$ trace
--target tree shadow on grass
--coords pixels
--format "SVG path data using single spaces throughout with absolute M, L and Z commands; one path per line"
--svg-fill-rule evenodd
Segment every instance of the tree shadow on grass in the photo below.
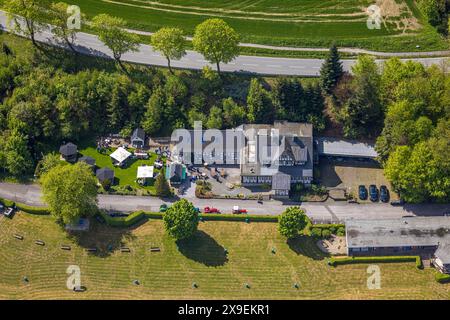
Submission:
M 128 247 L 127 242 L 135 239 L 135 237 L 131 231 L 147 221 L 144 219 L 128 228 L 117 228 L 111 227 L 105 224 L 101 224 L 93 219 L 90 219 L 90 229 L 86 232 L 68 232 L 68 239 L 74 242 L 81 247 L 86 250 L 95 248 L 97 250 L 88 253 L 94 256 L 105 258 L 109 256 L 116 251 L 123 247 Z
M 329 256 L 324 253 L 317 247 L 315 239 L 311 237 L 307 236 L 298 236 L 298 237 L 286 240 L 290 249 L 296 253 L 297 255 L 301 255 L 309 257 L 315 260 L 322 260 Z
M 176 242 L 179 251 L 187 258 L 203 264 L 209 267 L 216 267 L 225 265 L 228 261 L 227 253 L 225 252 L 225 248 L 216 242 L 211 236 L 206 233 L 202 231 L 197 231 L 191 238 L 177 241 Z

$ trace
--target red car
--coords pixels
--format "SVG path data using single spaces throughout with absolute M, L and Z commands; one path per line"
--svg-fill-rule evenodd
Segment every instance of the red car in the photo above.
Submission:
M 220 213 L 220 212 L 217 208 L 211 207 L 205 207 L 204 209 L 204 213 Z
M 234 206 L 233 209 L 233 214 L 238 214 L 247 213 L 247 210 L 246 209 L 242 209 L 237 206 Z

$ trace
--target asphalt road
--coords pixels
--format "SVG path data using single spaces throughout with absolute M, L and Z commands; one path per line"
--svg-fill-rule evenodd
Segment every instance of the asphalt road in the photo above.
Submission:
M 322 59 L 303 59 L 287 58 L 244 56 L 239 56 L 232 62 L 221 65 L 222 71 L 233 72 L 242 72 L 269 75 L 286 75 L 309 76 L 317 76 L 323 61 Z M 77 35 L 76 45 L 79 51 L 86 54 L 101 56 L 112 58 L 111 52 L 95 35 L 79 32 Z M 125 54 L 121 59 L 130 62 L 148 65 L 163 66 L 167 65 L 166 59 L 158 53 L 152 50 L 151 46 L 147 45 L 140 45 L 139 51 Z M 201 70 L 206 65 L 216 68 L 204 60 L 203 56 L 194 51 L 187 51 L 187 55 L 180 60 L 172 62 L 173 67 L 178 68 Z M 42 42 L 58 45 L 53 40 L 50 26 L 46 26 L 42 32 L 36 35 L 36 40 Z M 416 58 L 412 59 L 420 62 L 426 65 L 437 64 L 441 64 L 448 58 L 434 57 Z M 6 13 L 0 10 L 0 23 L 3 29 L 8 30 L 7 23 Z M 350 71 L 351 66 L 355 63 L 355 60 L 343 60 L 343 66 L 344 70 Z M 384 60 L 376 60 L 381 63 Z
M 299 205 L 305 209 L 308 216 L 318 222 L 336 222 L 354 218 L 374 219 L 385 218 L 399 218 L 406 215 L 431 216 L 436 215 L 440 215 L 450 210 L 450 204 L 439 205 L 435 204 L 407 205 L 403 207 L 394 207 L 388 204 L 377 203 L 375 204 L 349 204 L 345 202 L 332 202 L 330 203 L 303 203 Z M 231 213 L 233 206 L 237 205 L 241 208 L 247 209 L 249 214 L 260 214 L 277 215 L 284 211 L 287 207 L 300 204 L 298 203 L 284 203 L 276 200 L 264 201 L 263 205 L 254 200 L 207 199 L 188 198 L 194 205 L 202 209 L 206 206 L 214 206 L 224 213 Z M 158 211 L 161 204 L 165 203 L 170 205 L 170 202 L 176 200 L 165 201 L 155 197 L 130 196 L 110 195 L 99 195 L 98 198 L 99 207 L 108 210 L 130 212 L 138 210 L 154 211 Z M 38 185 L 32 184 L 28 185 L 7 183 L 0 183 L 0 197 L 34 206 L 43 206 L 40 189 Z
M 367 54 L 382 57 L 407 57 L 440 56 L 450 56 L 450 50 L 427 51 L 423 52 L 419 51 L 415 52 L 383 52 L 356 48 L 344 47 L 340 47 L 338 51 L 353 54 Z M 240 43 L 239 45 L 242 47 L 248 47 L 282 51 L 314 52 L 324 52 L 329 51 L 329 48 L 325 48 L 297 47 L 292 47 L 280 46 L 266 45 L 250 43 Z M 151 36 L 155 32 L 150 32 L 132 29 L 124 29 L 129 32 L 141 35 Z M 185 39 L 192 42 L 192 37 L 186 36 Z

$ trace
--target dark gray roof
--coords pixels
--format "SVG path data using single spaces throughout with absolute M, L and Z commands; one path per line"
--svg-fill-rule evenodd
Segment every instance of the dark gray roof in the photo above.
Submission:
M 59 150 L 60 153 L 65 156 L 69 156 L 76 155 L 78 151 L 76 145 L 70 142 L 66 144 L 61 146 Z
M 96 162 L 95 159 L 89 156 L 84 156 L 78 159 L 79 162 L 83 162 L 91 166 L 94 166 Z
M 307 128 L 311 127 L 311 130 L 294 130 L 297 128 L 304 128 L 304 124 L 298 123 L 285 123 L 287 127 L 283 129 L 280 128 L 280 139 L 284 140 L 285 149 L 282 155 L 287 155 L 294 159 L 297 162 L 304 162 L 303 165 L 286 166 L 280 165 L 278 171 L 295 176 L 302 176 L 303 170 L 313 170 L 313 148 L 312 125 L 305 126 Z M 250 163 L 244 149 L 244 161 L 241 165 L 241 175 L 248 175 L 252 176 L 259 175 L 273 175 L 258 161 L 255 163 Z M 269 146 L 274 143 L 279 145 L 281 143 L 270 139 L 264 139 L 260 140 L 259 137 L 256 141 L 256 153 L 261 143 L 268 142 Z M 261 125 L 246 125 L 247 127 L 254 126 L 258 127 Z M 267 156 L 271 156 L 269 147 Z M 307 134 L 302 136 L 298 132 L 305 134 Z M 266 128 L 270 129 L 271 125 Z
M 231 151 L 239 152 L 235 148 L 241 144 L 243 145 L 245 140 L 243 132 L 240 130 L 235 130 L 232 136 L 231 133 L 233 129 L 229 129 L 229 132 L 231 140 L 227 142 L 227 130 L 219 130 L 221 133 L 222 139 L 221 143 L 223 147 L 223 152 L 233 152 Z M 215 142 L 215 137 L 211 137 L 211 140 L 204 140 L 202 134 L 206 133 L 203 130 L 200 134 L 200 130 L 187 130 L 190 137 L 190 140 L 192 144 L 192 149 L 195 153 L 194 146 L 194 142 L 196 135 L 196 131 L 201 139 L 199 145 L 201 145 L 203 151 L 205 147 Z M 178 140 L 172 140 L 171 142 L 175 145 L 183 140 L 181 138 Z
M 141 128 L 136 128 L 133 132 L 131 137 L 131 141 L 138 139 L 144 141 L 145 139 L 145 131 Z
M 299 137 L 286 137 L 285 140 L 285 147 L 287 152 L 290 152 L 291 156 L 293 157 L 295 161 L 302 162 L 307 162 L 308 160 L 308 148 L 305 144 L 306 140 L 305 138 L 305 142 Z
M 408 217 L 400 219 L 384 219 L 368 220 L 350 219 L 345 222 L 347 239 L 347 245 L 349 248 L 358 247 L 390 247 L 413 246 L 436 246 L 439 244 L 450 243 L 450 217 L 438 216 L 432 216 L 428 217 Z
M 111 183 L 114 178 L 114 171 L 111 169 L 107 167 L 103 167 L 105 168 L 98 169 L 96 172 L 96 175 L 99 181 L 103 181 L 107 179 L 111 181 Z
M 272 176 L 272 189 L 275 190 L 288 190 L 290 189 L 291 181 L 290 175 L 283 173 L 279 172 Z

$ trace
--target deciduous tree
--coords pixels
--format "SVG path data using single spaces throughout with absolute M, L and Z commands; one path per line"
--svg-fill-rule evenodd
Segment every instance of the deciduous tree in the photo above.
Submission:
M 156 195 L 162 197 L 166 197 L 171 195 L 171 190 L 169 185 L 167 181 L 164 176 L 164 172 L 162 171 L 161 171 L 156 178 L 155 185 L 155 187 Z
M 125 30 L 126 25 L 123 19 L 105 14 L 99 14 L 92 19 L 92 25 L 97 31 L 99 38 L 112 52 L 114 58 L 124 72 L 127 72 L 121 60 L 122 55 L 128 52 L 137 52 L 139 44 L 139 37 L 135 34 L 130 33 Z
M 302 231 L 306 227 L 308 220 L 307 216 L 305 214 L 304 210 L 300 209 L 300 207 L 288 207 L 278 218 L 278 229 L 281 235 L 282 235 L 289 239 L 298 236 L 300 231 Z
M 97 207 L 97 191 L 96 180 L 89 166 L 83 163 L 77 163 L 74 165 L 56 166 L 42 176 L 40 180 L 42 187 L 43 199 L 48 206 L 51 213 L 59 220 L 65 223 L 70 223 L 75 222 L 78 218 L 96 213 Z
M 211 63 L 216 64 L 218 73 L 220 74 L 220 62 L 226 63 L 231 62 L 239 53 L 239 36 L 234 29 L 222 20 L 214 18 L 216 19 L 209 19 L 200 24 L 196 27 L 194 36 L 192 41 L 195 50 L 201 53 L 205 58 L 205 59 Z
M 254 77 L 251 81 L 249 90 L 247 98 L 247 103 L 248 113 L 247 117 L 250 123 L 262 123 L 269 124 L 273 122 L 275 114 L 272 102 L 269 97 L 268 93 L 263 87 L 259 80 Z
M 25 36 L 30 38 L 33 44 L 37 47 L 39 47 L 35 39 L 35 35 L 42 30 L 43 25 L 39 22 L 43 11 L 41 6 L 39 6 L 40 1 L 36 0 L 5 0 L 4 7 L 7 12 L 8 22 L 9 23 L 13 22 L 15 31 Z
M 187 239 L 193 235 L 197 231 L 198 225 L 198 213 L 193 204 L 189 202 L 185 199 L 181 199 L 175 203 L 164 213 L 163 218 L 165 228 L 169 235 L 177 240 Z
M 70 14 L 68 11 L 69 5 L 64 2 L 59 2 L 57 3 L 51 3 L 49 13 L 51 17 L 51 23 L 53 27 L 52 31 L 55 39 L 59 42 L 64 42 L 74 53 L 78 53 L 77 52 L 74 46 L 74 42 L 76 39 L 76 33 L 78 30 L 68 27 L 68 19 L 70 18 Z M 81 21 L 81 15 L 80 18 Z
M 166 58 L 168 63 L 168 67 L 171 73 L 173 73 L 171 66 L 171 60 L 179 60 L 186 54 L 185 47 L 186 42 L 181 29 L 175 28 L 162 28 L 151 36 L 151 44 L 155 50 L 161 52 Z

